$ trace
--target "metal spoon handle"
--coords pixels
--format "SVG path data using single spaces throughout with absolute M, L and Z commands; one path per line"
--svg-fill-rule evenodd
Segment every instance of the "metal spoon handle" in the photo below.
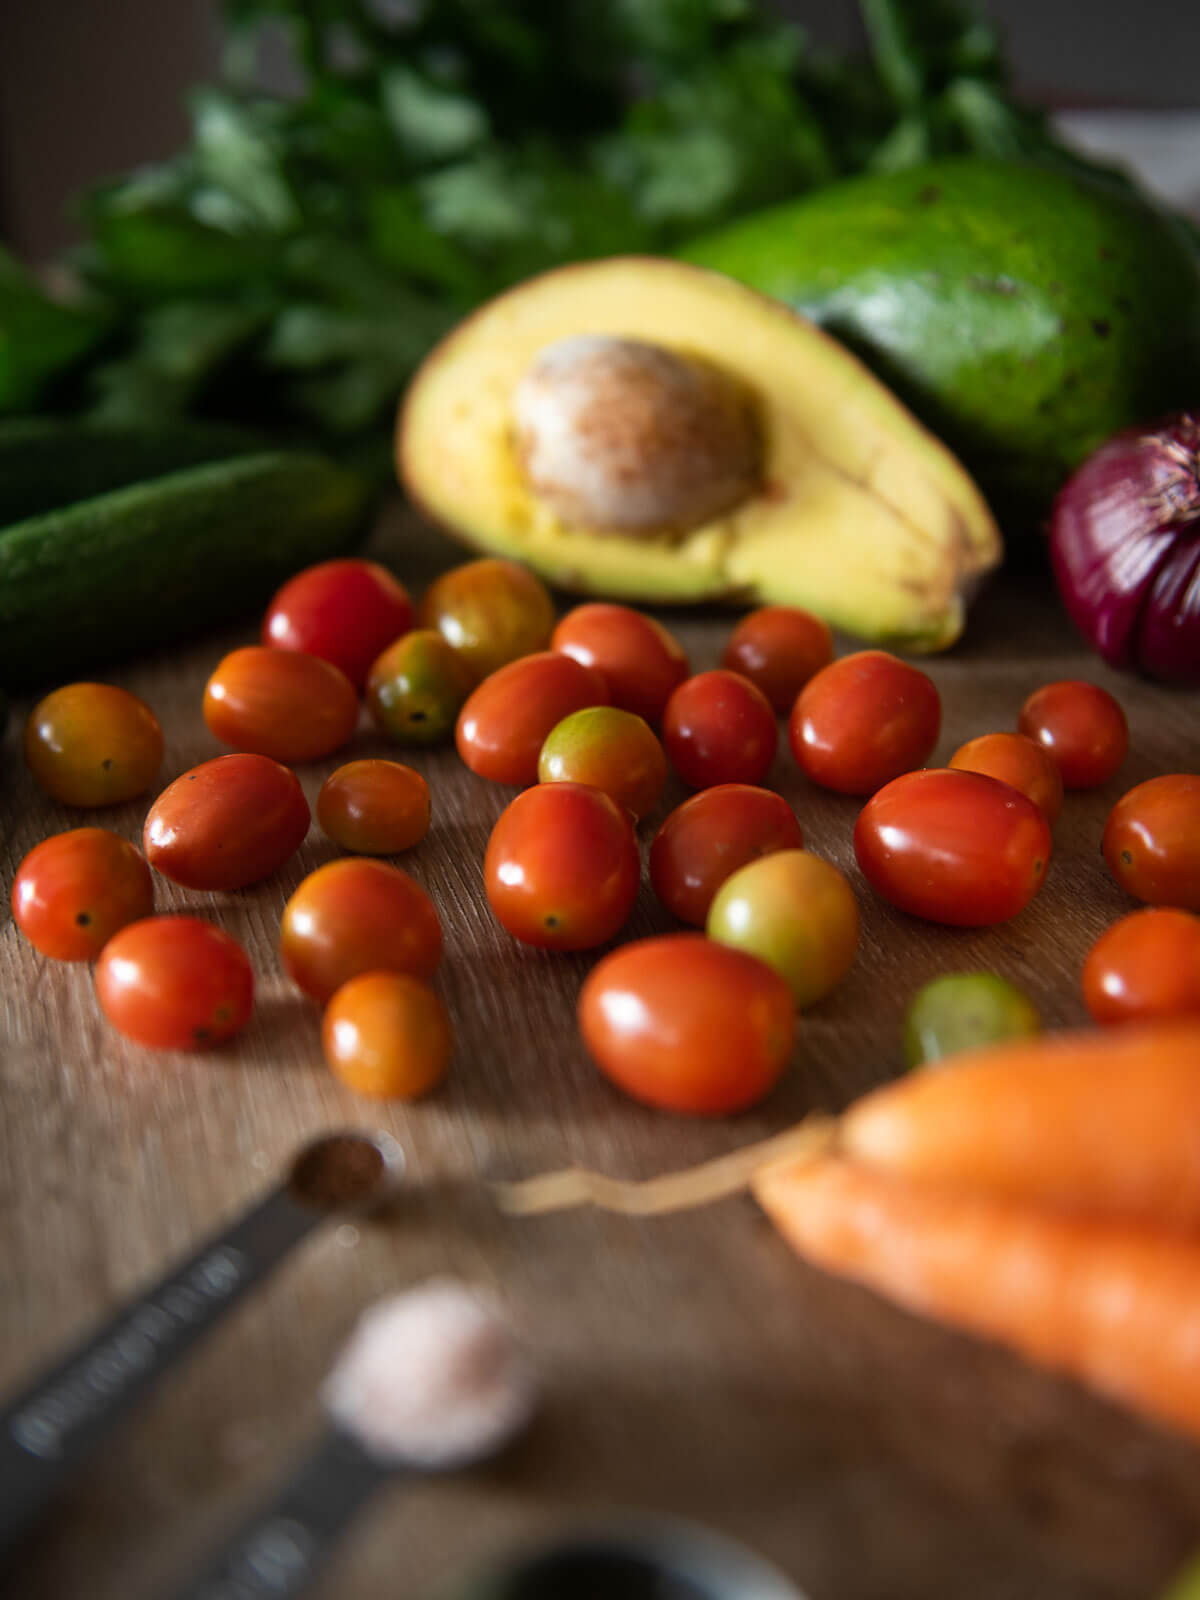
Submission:
M 383 1480 L 391 1471 L 367 1455 L 350 1437 L 330 1429 L 267 1504 L 260 1506 L 184 1584 L 170 1592 L 168 1600 L 281 1600 L 302 1593 L 325 1565 L 340 1534 Z
M 284 1184 L 115 1312 L 97 1331 L 42 1373 L 0 1411 L 0 1551 L 7 1547 L 41 1510 L 62 1477 L 98 1444 L 107 1429 L 131 1408 L 144 1392 L 247 1292 L 266 1277 L 283 1258 L 324 1216 L 319 1210 L 300 1205 Z

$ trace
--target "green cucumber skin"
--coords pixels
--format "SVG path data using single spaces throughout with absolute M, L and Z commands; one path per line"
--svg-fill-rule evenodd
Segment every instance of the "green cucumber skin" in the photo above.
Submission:
M 306 565 L 340 554 L 354 544 L 362 529 L 369 498 L 362 481 L 319 454 L 288 452 L 249 456 L 195 467 L 98 496 L 0 530 L 0 681 L 11 688 L 60 681 L 122 657 L 170 644 L 209 625 L 241 616 L 266 599 L 285 578 Z
M 0 421 L 0 527 L 121 487 L 207 462 L 268 450 L 270 443 L 248 431 L 218 424 L 179 422 L 145 430 L 78 419 L 35 416 Z
M 1002 517 L 1026 524 L 1040 521 L 1066 476 L 1112 433 L 1196 401 L 1200 354 L 1200 271 L 1194 250 L 1172 220 L 1139 200 L 1069 174 L 1033 165 L 962 156 L 901 172 L 852 178 L 695 240 L 682 252 L 686 260 L 730 275 L 808 315 L 857 352 L 963 460 Z

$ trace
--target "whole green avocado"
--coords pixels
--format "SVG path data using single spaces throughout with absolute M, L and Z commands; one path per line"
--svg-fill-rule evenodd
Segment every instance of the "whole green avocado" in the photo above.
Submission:
M 1093 449 L 1115 432 L 1178 406 L 1200 403 L 1200 260 L 1182 225 L 1135 194 L 1073 173 L 1041 166 L 964 157 L 941 160 L 902 172 L 854 178 L 746 219 L 687 246 L 685 259 L 730 275 L 808 315 L 856 351 L 965 462 L 1012 534 L 1043 520 L 1062 481 Z

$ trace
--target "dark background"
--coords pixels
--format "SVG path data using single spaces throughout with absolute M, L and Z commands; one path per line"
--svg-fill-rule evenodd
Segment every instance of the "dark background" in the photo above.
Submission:
M 31 260 L 43 260 L 72 236 L 66 199 L 86 183 L 170 152 L 186 137 L 183 95 L 190 84 L 211 75 L 216 67 L 219 0 L 0 0 L 0 236 Z M 979 11 L 1004 28 L 1020 91 L 1040 103 L 1071 106 L 1200 107 L 1200 2 L 1194 0 L 982 0 Z M 858 35 L 854 0 L 778 0 L 819 42 L 844 46 Z

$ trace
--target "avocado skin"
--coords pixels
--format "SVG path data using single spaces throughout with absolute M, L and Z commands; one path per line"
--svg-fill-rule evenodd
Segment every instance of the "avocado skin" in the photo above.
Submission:
M 1200 263 L 1181 226 L 1137 197 L 1079 176 L 1029 163 L 1005 163 L 967 157 L 942 160 L 903 172 L 854 178 L 746 219 L 687 246 L 683 258 L 730 275 L 806 314 L 857 352 L 962 459 L 1011 533 L 1041 522 L 1065 477 L 1112 433 L 1196 400 L 1200 371 Z

